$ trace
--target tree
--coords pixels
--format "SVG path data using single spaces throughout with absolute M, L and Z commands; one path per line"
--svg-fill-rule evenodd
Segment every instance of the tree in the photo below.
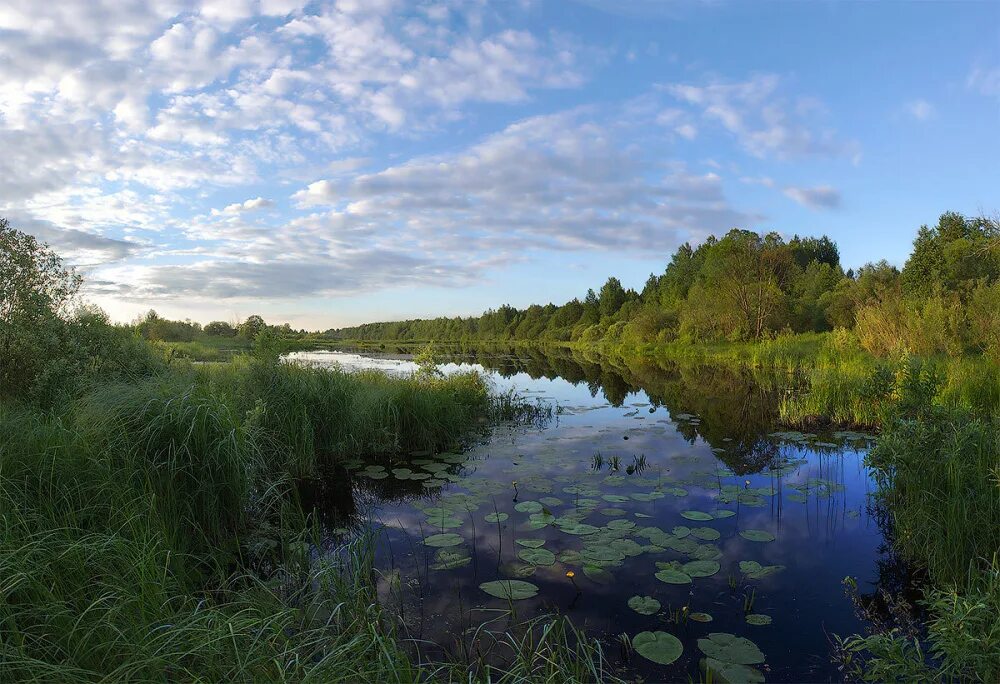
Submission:
M 43 367 L 53 356 L 52 348 L 58 345 L 61 323 L 72 312 L 82 279 L 73 269 L 65 266 L 61 258 L 45 244 L 40 244 L 34 237 L 11 228 L 7 219 L 0 218 L 0 396 L 21 396 L 28 392 Z
M 240 336 L 252 341 L 263 331 L 268 327 L 262 317 L 258 315 L 250 315 L 239 327 L 239 334 Z
M 229 323 L 222 321 L 213 321 L 204 326 L 203 330 L 205 334 L 213 336 L 226 337 L 232 337 L 236 335 L 236 331 Z
M 628 295 L 618 279 L 610 276 L 601 289 L 598 298 L 600 316 L 603 318 L 611 317 L 617 312 L 628 299 Z
M 0 323 L 7 325 L 44 316 L 64 316 L 68 314 L 81 285 L 81 278 L 73 269 L 65 266 L 61 258 L 45 244 L 39 244 L 34 237 L 11 228 L 7 219 L 0 217 Z

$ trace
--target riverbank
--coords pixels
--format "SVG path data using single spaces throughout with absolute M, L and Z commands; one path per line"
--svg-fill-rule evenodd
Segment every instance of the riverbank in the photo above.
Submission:
M 397 637 L 394 618 L 379 607 L 371 532 L 352 530 L 348 544 L 330 546 L 299 501 L 295 480 L 352 458 L 375 466 L 384 456 L 455 448 L 496 420 L 523 413 L 515 397 L 493 395 L 478 375 L 391 377 L 372 372 L 353 373 L 280 364 L 273 358 L 243 358 L 232 363 L 197 367 L 174 361 L 146 376 L 110 383 L 88 383 L 88 390 L 45 411 L 15 400 L 0 404 L 0 625 L 0 678 L 4 681 L 109 681 L 136 680 L 414 682 L 437 673 L 442 679 L 463 678 L 469 663 L 425 663 Z M 528 631 L 549 635 L 536 654 L 531 640 L 509 660 L 511 672 L 495 671 L 495 681 L 557 667 L 585 682 L 601 667 L 599 650 L 561 620 Z
M 923 373 L 937 376 L 934 404 L 967 409 L 983 415 L 1000 415 L 1000 361 L 984 355 L 918 357 L 914 355 L 877 357 L 862 350 L 850 334 L 843 332 L 809 333 L 782 336 L 759 342 L 707 343 L 692 344 L 682 343 L 630 346 L 575 342 L 552 342 L 498 341 L 483 343 L 436 343 L 428 341 L 343 341 L 326 343 L 323 349 L 394 355 L 416 354 L 431 346 L 446 355 L 453 350 L 465 353 L 528 350 L 562 350 L 590 358 L 602 358 L 625 365 L 644 358 L 673 361 L 681 364 L 729 366 L 770 374 L 787 374 L 787 396 L 781 405 L 780 420 L 788 426 L 806 429 L 862 428 L 873 429 L 881 425 L 886 412 L 903 390 L 901 385 L 910 366 L 919 363 Z

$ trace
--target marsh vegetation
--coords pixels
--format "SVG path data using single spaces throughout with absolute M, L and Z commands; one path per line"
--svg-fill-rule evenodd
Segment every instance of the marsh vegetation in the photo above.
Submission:
M 1000 544 L 1000 387 L 988 298 L 997 285 L 990 224 L 948 216 L 920 237 L 901 275 L 877 267 L 859 274 L 840 273 L 832 242 L 798 240 L 787 243 L 735 234 L 676 258 L 664 276 L 605 312 L 586 328 L 553 326 L 517 333 L 531 312 L 513 312 L 508 334 L 427 348 L 419 334 L 371 333 L 364 355 L 287 352 L 337 342 L 344 334 L 310 335 L 249 319 L 240 325 L 177 323 L 150 314 L 126 327 L 79 303 L 79 278 L 45 246 L 2 224 L 0 373 L 0 678 L 5 681 L 222 680 L 416 681 L 468 679 L 512 682 L 650 680 L 794 681 L 824 679 L 993 681 L 1000 675 L 1000 584 L 996 554 Z M 758 329 L 713 313 L 711 326 L 695 325 L 690 288 L 714 288 L 733 254 L 754 255 L 754 264 L 784 264 L 791 276 L 772 292 L 780 304 Z M 628 341 L 654 290 L 666 321 L 675 302 L 677 327 Z M 872 321 L 922 315 L 890 349 Z M 854 302 L 851 326 L 832 327 L 837 291 Z M 801 278 L 816 271 L 831 275 L 832 289 L 804 289 Z M 684 298 L 664 299 L 683 273 L 693 273 Z M 931 289 L 912 293 L 907 279 L 919 266 L 920 282 L 937 278 Z M 532 336 L 561 344 L 527 345 Z M 398 343 L 406 354 L 384 354 Z

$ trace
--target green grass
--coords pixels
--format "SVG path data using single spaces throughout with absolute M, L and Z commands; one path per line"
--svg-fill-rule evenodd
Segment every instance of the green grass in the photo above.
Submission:
M 924 640 L 898 628 L 866 636 L 853 636 L 841 642 L 841 657 L 851 674 L 867 681 L 997 681 L 1000 677 L 1000 428 L 989 390 L 964 402 L 983 405 L 979 411 L 956 406 L 941 393 L 942 373 L 926 364 L 911 363 L 896 381 L 894 400 L 884 414 L 882 432 L 867 459 L 877 484 L 879 499 L 890 515 L 894 548 L 913 566 L 924 571 L 929 579 L 923 603 L 929 616 Z
M 26 405 L 0 402 L 0 682 L 223 681 L 416 682 L 430 679 L 467 680 L 467 662 L 423 662 L 418 649 L 396 632 L 396 619 L 378 603 L 373 537 L 368 533 L 316 561 L 309 552 L 314 534 L 306 511 L 299 510 L 291 479 L 326 460 L 349 456 L 373 459 L 390 452 L 449 446 L 495 418 L 532 418 L 540 409 L 524 406 L 514 395 L 494 396 L 479 376 L 391 378 L 381 374 L 305 368 L 246 358 L 227 365 L 193 367 L 171 362 L 170 370 L 128 383 L 100 385 L 46 413 Z M 535 623 L 514 635 L 481 636 L 496 649 L 497 661 L 476 666 L 495 681 L 588 681 L 605 667 L 600 647 L 560 619 Z

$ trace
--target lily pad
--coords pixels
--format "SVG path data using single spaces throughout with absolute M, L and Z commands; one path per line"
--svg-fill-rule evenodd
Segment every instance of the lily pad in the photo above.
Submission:
M 736 515 L 735 511 L 730 510 L 726 509 L 717 509 L 712 511 L 712 514 L 715 519 L 722 519 L 731 517 Z
M 609 584 L 613 582 L 614 578 L 612 574 L 603 568 L 591 563 L 585 563 L 583 566 L 583 571 L 586 576 L 593 581 L 600 584 Z
M 739 565 L 741 572 L 751 579 L 760 579 L 784 570 L 786 566 L 780 565 L 762 566 L 758 561 L 740 561 Z
M 707 675 L 711 675 L 711 680 L 728 684 L 763 684 L 765 680 L 764 675 L 757 669 L 746 665 L 722 662 L 713 658 L 705 658 L 701 664 Z
M 471 558 L 467 551 L 463 549 L 454 550 L 449 548 L 441 548 L 435 555 L 435 563 L 430 566 L 432 570 L 449 570 L 465 566 L 471 562 Z
M 763 626 L 771 624 L 772 619 L 769 615 L 763 614 L 748 614 L 746 617 L 746 622 L 751 625 L 758 626 Z
M 628 606 L 633 610 L 643 615 L 650 615 L 654 614 L 660 610 L 661 606 L 660 602 L 654 598 L 647 596 L 640 596 L 636 595 L 628 600 Z
M 676 526 L 672 529 L 671 534 L 678 539 L 684 538 L 690 535 L 692 531 L 690 527 L 684 526 Z
M 485 515 L 485 520 L 490 523 L 495 523 L 502 522 L 508 519 L 509 515 L 504 512 L 496 512 Z
M 654 576 L 661 581 L 671 584 L 690 584 L 692 580 L 691 576 L 679 570 L 668 568 L 656 572 Z
M 460 535 L 453 533 L 442 533 L 426 537 L 423 542 L 426 546 L 437 547 L 447 547 L 456 546 L 462 543 L 463 539 Z
M 716 561 L 712 560 L 697 560 L 686 563 L 682 566 L 683 572 L 692 577 L 708 577 L 717 573 L 721 568 L 720 564 Z
M 521 600 L 533 597 L 538 593 L 538 587 L 532 583 L 520 580 L 495 580 L 497 581 L 486 582 L 479 585 L 480 589 L 494 597 L 510 600 Z
M 557 559 L 562 563 L 569 565 L 579 565 L 582 561 L 582 555 L 578 550 L 572 549 L 561 551 Z
M 533 565 L 540 566 L 546 566 L 554 564 L 555 560 L 555 555 L 546 549 L 542 548 L 525 548 L 518 552 L 518 557 L 524 561 Z
M 435 528 L 447 529 L 460 527 L 463 524 L 461 520 L 449 514 L 436 514 L 428 516 L 428 524 Z
M 531 548 L 539 548 L 545 544 L 545 540 L 539 539 L 524 538 L 522 539 L 517 539 L 516 543 L 521 546 Z
M 771 542 L 775 540 L 775 536 L 768 532 L 760 530 L 740 530 L 740 536 L 749 541 L 758 542 Z
M 660 631 L 654 632 L 642 632 L 632 637 L 632 645 L 636 652 L 653 662 L 664 665 L 668 665 L 676 661 L 683 654 L 683 646 L 679 639 L 671 634 Z
M 699 527 L 691 530 L 691 535 L 704 541 L 714 541 L 720 538 L 721 534 L 715 529 L 706 527 Z
M 765 662 L 765 657 L 756 644 L 748 639 L 727 633 L 710 633 L 707 638 L 698 639 L 698 648 L 709 657 L 722 662 L 746 665 L 758 664 Z
M 606 528 L 611 530 L 620 531 L 630 530 L 635 528 L 636 524 L 632 521 L 621 519 L 616 519 L 608 522 Z
M 599 528 L 585 523 L 569 523 L 560 525 L 561 531 L 567 534 L 582 536 L 593 534 L 597 532 Z
M 519 512 L 526 513 L 538 513 L 542 511 L 543 507 L 539 502 L 533 501 L 524 501 L 515 505 L 514 509 Z
M 689 510 L 687 511 L 682 511 L 681 516 L 687 519 L 695 521 L 708 521 L 713 520 L 713 515 L 699 511 Z
M 707 613 L 701 612 L 695 612 L 688 615 L 689 619 L 698 622 L 704 623 L 711 622 L 713 619 L 711 615 Z

